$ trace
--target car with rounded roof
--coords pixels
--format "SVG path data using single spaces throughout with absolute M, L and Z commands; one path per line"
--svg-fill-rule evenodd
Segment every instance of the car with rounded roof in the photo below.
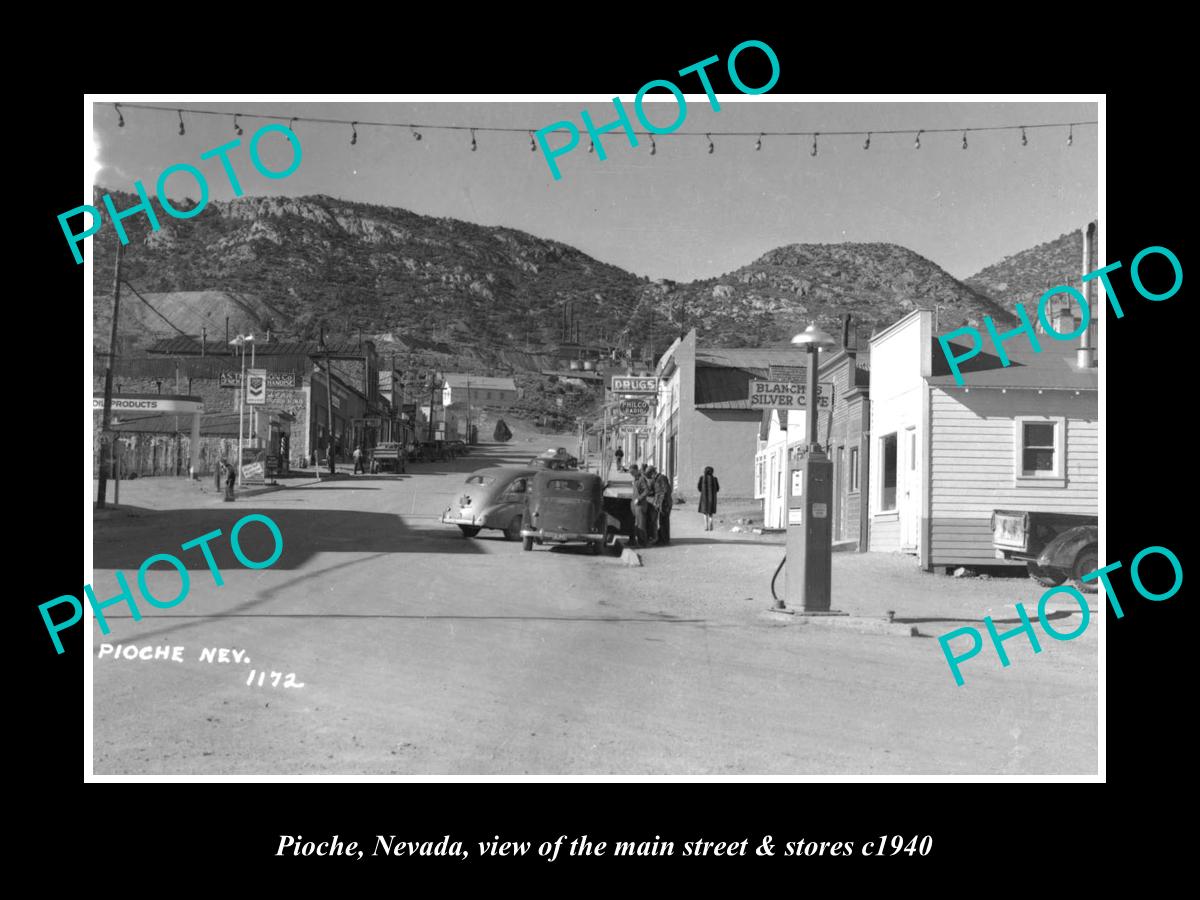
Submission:
M 442 514 L 441 523 L 456 525 L 465 537 L 473 538 L 484 528 L 503 531 L 507 540 L 520 539 L 525 510 L 525 499 L 530 480 L 538 470 L 527 467 L 488 467 L 476 470 L 467 476 L 452 504 Z

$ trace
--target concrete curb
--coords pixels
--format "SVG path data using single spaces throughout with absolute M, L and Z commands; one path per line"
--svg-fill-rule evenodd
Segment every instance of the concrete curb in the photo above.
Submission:
M 785 610 L 764 610 L 759 616 L 771 621 L 817 628 L 894 636 L 917 637 L 920 633 L 915 625 L 893 622 L 881 617 L 848 616 L 809 616 Z

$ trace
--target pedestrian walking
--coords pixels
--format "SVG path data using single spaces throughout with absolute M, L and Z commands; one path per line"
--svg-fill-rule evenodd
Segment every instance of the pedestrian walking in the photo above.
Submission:
M 228 502 L 235 501 L 234 488 L 237 478 L 236 468 L 232 465 L 225 461 L 225 483 L 226 487 L 225 492 L 224 501 Z
M 618 471 L 624 471 L 623 464 L 624 452 L 622 448 L 618 447 L 616 450 L 614 455 Z
M 361 470 L 363 474 L 366 474 L 366 468 L 363 454 L 360 446 L 356 446 L 353 452 L 354 467 L 353 474 L 358 474 Z
M 657 541 L 658 545 L 670 545 L 670 515 L 673 504 L 673 491 L 671 480 L 663 473 L 657 473 L 654 482 L 655 504 L 658 510 Z
M 699 495 L 699 512 L 705 516 L 706 522 L 705 531 L 713 531 L 713 518 L 717 510 L 717 495 L 719 491 L 719 482 L 714 473 L 713 467 L 708 466 L 699 480 L 697 487 Z
M 649 541 L 651 545 L 657 544 L 659 536 L 659 509 L 656 490 L 656 483 L 658 474 L 655 466 L 649 465 L 643 471 L 643 477 L 647 484 L 647 529 Z

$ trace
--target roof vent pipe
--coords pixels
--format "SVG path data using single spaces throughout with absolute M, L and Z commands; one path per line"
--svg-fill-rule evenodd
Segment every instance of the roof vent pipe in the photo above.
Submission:
M 1096 278 L 1084 284 L 1084 294 L 1088 305 L 1089 323 L 1081 335 L 1076 360 L 1077 367 L 1081 369 L 1097 367 L 1098 363 L 1096 349 L 1093 344 L 1097 336 L 1093 333 L 1098 327 L 1098 315 Z M 1098 267 L 1097 244 L 1097 222 L 1090 222 L 1083 231 L 1083 244 L 1082 273 L 1094 272 Z

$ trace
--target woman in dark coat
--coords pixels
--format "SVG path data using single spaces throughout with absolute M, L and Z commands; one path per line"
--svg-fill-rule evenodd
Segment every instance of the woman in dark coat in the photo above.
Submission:
M 713 531 L 713 518 L 717 509 L 717 494 L 719 490 L 719 482 L 713 473 L 713 468 L 709 466 L 705 468 L 704 475 L 699 479 L 697 487 L 699 495 L 699 512 L 706 517 L 706 531 Z

